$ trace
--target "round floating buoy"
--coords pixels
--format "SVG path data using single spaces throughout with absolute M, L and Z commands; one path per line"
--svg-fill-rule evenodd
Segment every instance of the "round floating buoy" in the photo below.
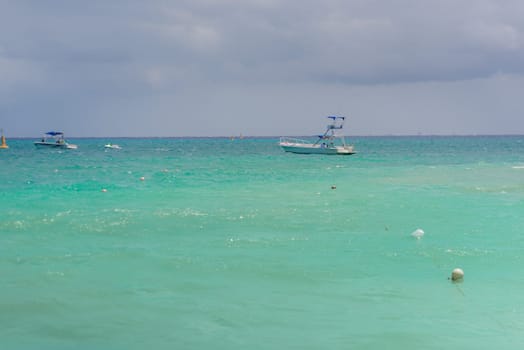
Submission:
M 103 192 L 107 192 L 107 189 L 104 188 L 100 191 Z
M 139 178 L 141 179 L 139 180 L 144 181 L 145 179 L 145 177 L 143 176 Z
M 452 272 L 451 276 L 451 280 L 454 281 L 460 281 L 463 279 L 464 275 L 464 274 L 463 270 L 459 268 L 455 268 Z
M 412 236 L 418 239 L 422 238 L 425 233 L 424 232 L 422 229 L 419 229 L 415 230 L 415 231 L 411 233 L 411 237 Z

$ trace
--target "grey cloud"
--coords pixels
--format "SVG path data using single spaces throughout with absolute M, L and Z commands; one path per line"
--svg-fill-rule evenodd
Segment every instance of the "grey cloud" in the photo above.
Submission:
M 417 80 L 468 79 L 499 73 L 523 72 L 523 6 L 517 1 L 500 4 L 496 1 L 398 1 L 394 2 L 358 1 L 310 1 L 290 2 L 234 1 L 120 2 L 92 1 L 87 3 L 62 1 L 40 2 L 22 2 L 23 6 L 3 12 L 1 45 L 10 56 L 78 65 L 96 63 L 120 65 L 139 61 L 138 66 L 176 66 L 178 70 L 185 70 L 185 78 L 192 71 L 202 71 L 206 76 L 218 81 L 238 80 L 303 81 L 323 79 L 351 83 L 386 83 Z

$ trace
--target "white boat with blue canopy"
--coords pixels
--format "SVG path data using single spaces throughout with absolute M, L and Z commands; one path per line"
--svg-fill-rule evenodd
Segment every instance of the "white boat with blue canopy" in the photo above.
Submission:
M 64 137 L 64 133 L 56 131 L 50 131 L 45 133 L 40 141 L 35 141 L 33 144 L 39 148 L 52 148 L 73 149 L 78 149 L 77 145 L 71 144 L 66 141 Z
M 287 152 L 303 154 L 317 154 L 340 155 L 351 155 L 355 153 L 353 145 L 347 145 L 344 136 L 338 134 L 338 131 L 343 129 L 343 125 L 345 121 L 345 117 L 333 116 L 329 116 L 326 118 L 330 119 L 330 125 L 329 123 L 326 130 L 323 135 L 318 135 L 317 141 L 313 142 L 301 139 L 286 137 L 281 137 L 279 144 L 282 149 Z

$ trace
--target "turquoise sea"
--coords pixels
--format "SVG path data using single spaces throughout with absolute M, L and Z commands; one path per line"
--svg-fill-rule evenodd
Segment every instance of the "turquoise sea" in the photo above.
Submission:
M 524 136 L 486 137 L 427 137 L 360 137 L 351 139 L 359 153 L 353 156 L 296 155 L 283 152 L 277 145 L 277 138 L 242 138 L 75 139 L 79 150 L 61 151 L 35 148 L 30 139 L 8 139 L 9 150 L 0 150 L 0 349 L 500 349 L 524 349 Z M 456 266 L 465 272 L 463 283 L 452 283 L 448 278 Z M 110 141 L 122 145 L 122 150 L 104 150 L 103 145 Z M 418 228 L 426 233 L 420 240 L 410 235 Z

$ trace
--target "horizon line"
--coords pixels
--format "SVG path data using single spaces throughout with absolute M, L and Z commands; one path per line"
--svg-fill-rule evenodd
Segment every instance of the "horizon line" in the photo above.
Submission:
M 226 138 L 230 139 L 261 138 L 298 137 L 313 137 L 316 135 L 248 135 L 234 135 L 226 136 L 224 135 L 208 136 L 187 135 L 189 136 L 71 136 L 66 139 L 102 139 L 106 138 L 131 139 L 157 138 L 155 139 L 168 138 Z M 493 137 L 502 136 L 513 137 L 524 136 L 524 134 L 448 134 L 425 134 L 420 133 L 416 134 L 381 134 L 343 135 L 339 135 L 348 138 L 355 137 Z M 33 136 L 16 136 L 12 137 L 6 137 L 6 139 L 29 139 L 40 138 Z

